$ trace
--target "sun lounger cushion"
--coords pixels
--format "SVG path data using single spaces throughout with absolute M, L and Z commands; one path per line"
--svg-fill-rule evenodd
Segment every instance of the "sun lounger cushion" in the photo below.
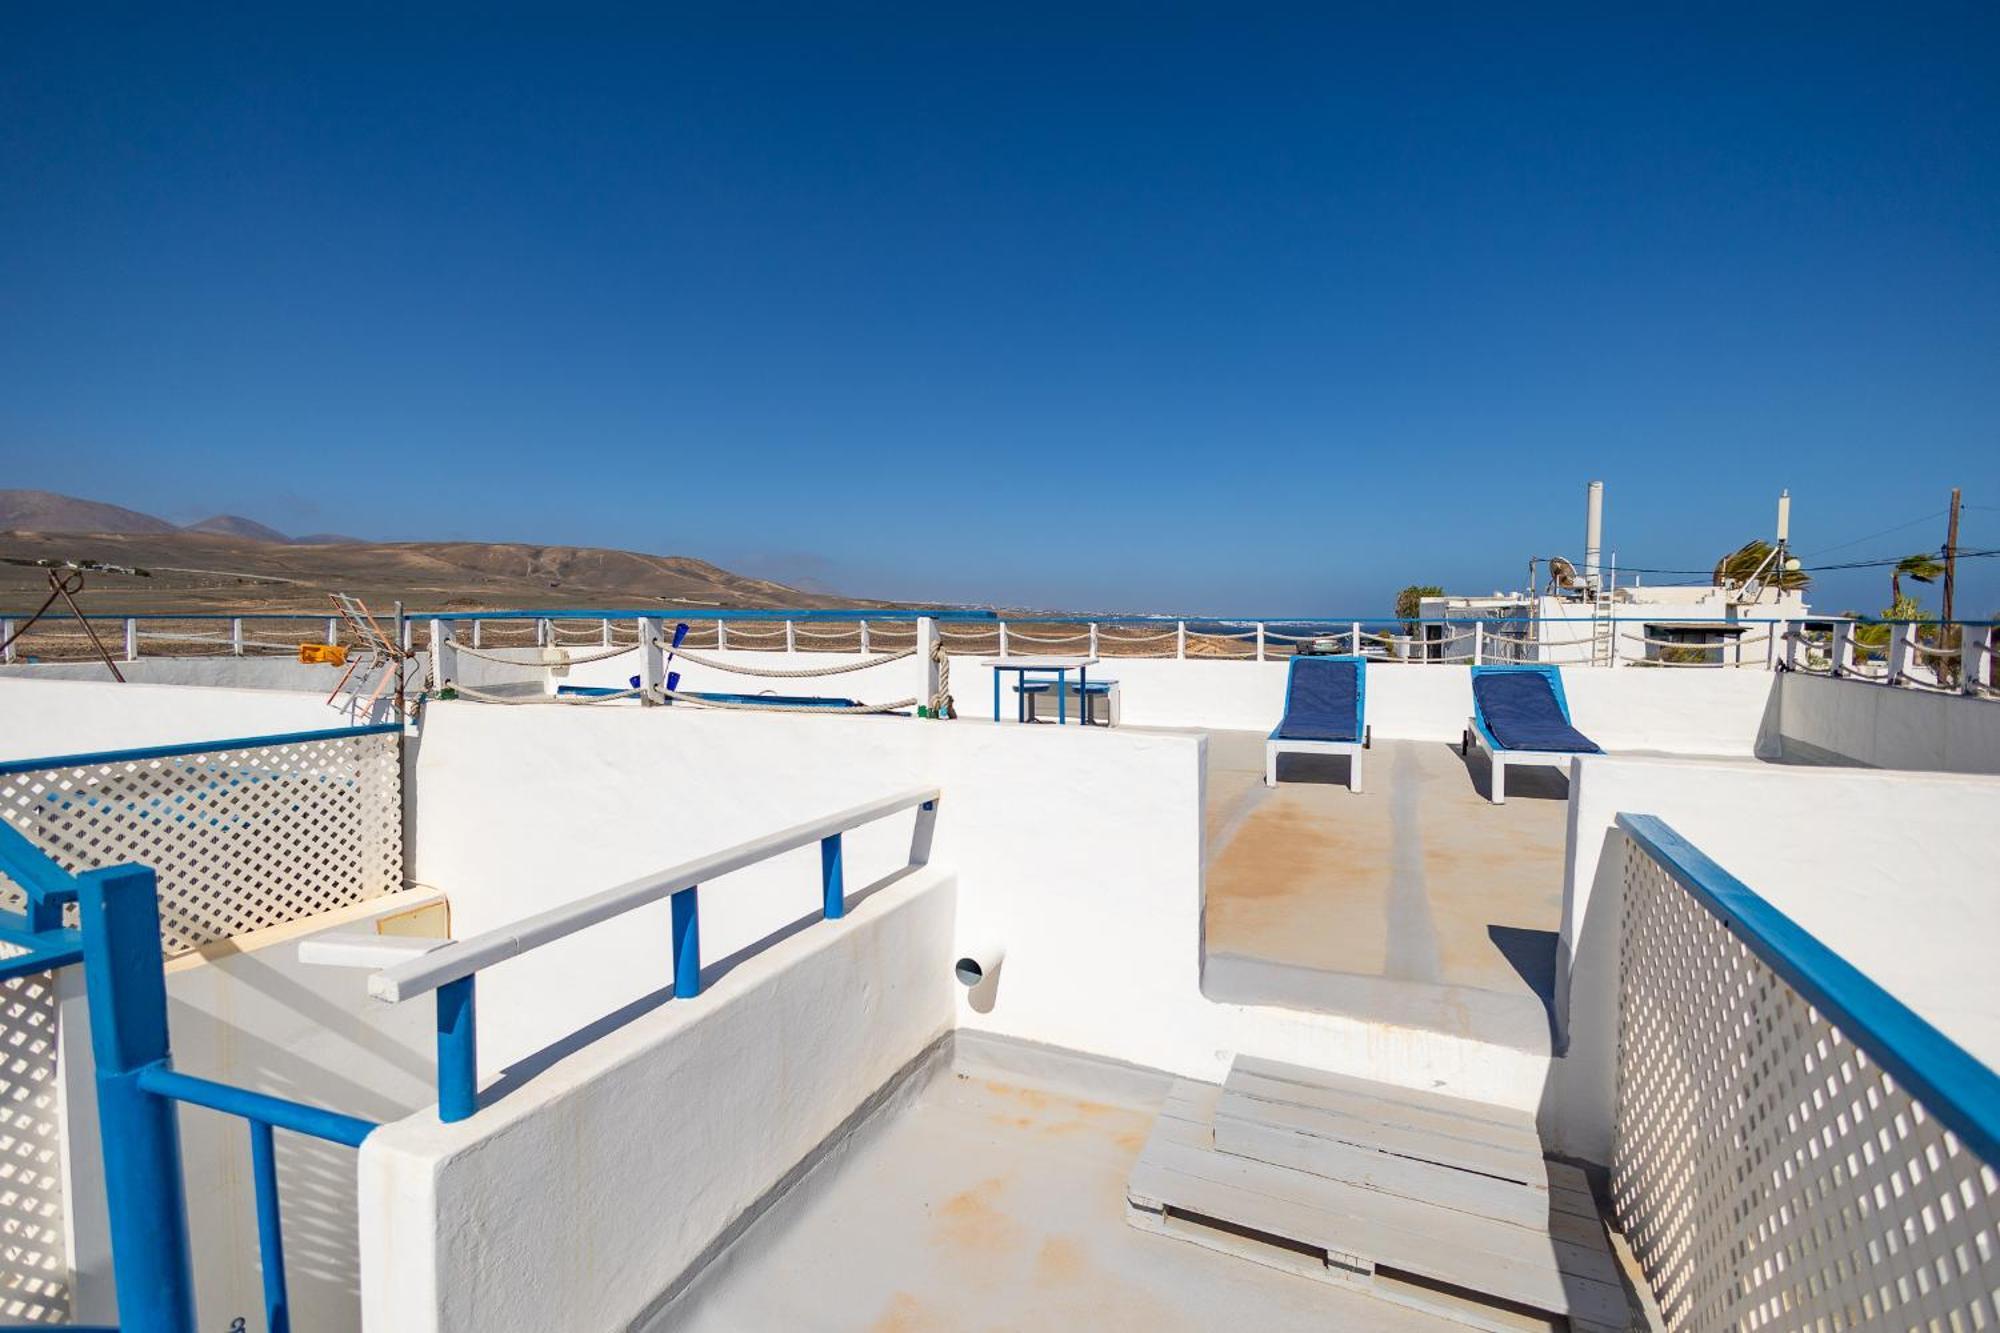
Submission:
M 1506 671 L 1474 674 L 1472 685 L 1481 720 L 1494 740 L 1505 750 L 1575 753 L 1601 753 L 1601 748 L 1571 726 L 1547 676 L 1538 671 Z
M 1361 739 L 1358 699 L 1360 685 L 1359 666 L 1356 662 L 1300 657 L 1290 664 L 1286 713 L 1272 739 L 1331 741 L 1357 741 Z

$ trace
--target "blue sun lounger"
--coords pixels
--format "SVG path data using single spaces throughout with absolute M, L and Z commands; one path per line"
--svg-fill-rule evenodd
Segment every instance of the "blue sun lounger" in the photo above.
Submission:
M 1362 791 L 1363 753 L 1370 739 L 1365 720 L 1365 659 L 1358 656 L 1301 656 L 1292 658 L 1288 670 L 1284 717 L 1268 736 L 1266 748 L 1266 786 L 1277 786 L 1277 757 L 1285 752 L 1345 754 L 1350 758 L 1348 787 L 1355 792 Z
M 1505 803 L 1505 769 L 1509 762 L 1565 765 L 1577 754 L 1603 754 L 1602 748 L 1574 728 L 1571 722 L 1558 666 L 1546 664 L 1471 667 L 1474 710 L 1462 739 L 1461 752 L 1466 755 L 1475 741 L 1491 758 L 1490 800 L 1495 804 Z

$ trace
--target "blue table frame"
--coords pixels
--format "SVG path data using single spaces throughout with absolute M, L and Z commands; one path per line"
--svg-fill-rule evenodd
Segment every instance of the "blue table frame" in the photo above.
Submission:
M 1078 694 L 1081 725 L 1089 726 L 1087 688 L 1090 659 L 1076 659 L 1058 664 L 989 660 L 985 664 L 993 670 L 993 721 L 1000 721 L 1001 677 L 1003 672 L 1014 672 L 1023 685 L 1035 674 L 1054 678 L 1058 696 L 1058 725 L 1067 725 L 1067 675 L 1074 670 L 1079 677 Z

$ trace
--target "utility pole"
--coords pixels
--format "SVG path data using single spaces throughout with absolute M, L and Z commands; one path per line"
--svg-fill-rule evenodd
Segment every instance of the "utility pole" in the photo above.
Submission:
M 1946 625 L 1953 623 L 1956 560 L 1958 551 L 1958 538 L 1961 503 L 1961 489 L 1956 487 L 1952 489 L 1949 510 L 1948 529 L 1944 552 L 1945 571 L 1943 578 L 1942 607 L 1941 624 Z

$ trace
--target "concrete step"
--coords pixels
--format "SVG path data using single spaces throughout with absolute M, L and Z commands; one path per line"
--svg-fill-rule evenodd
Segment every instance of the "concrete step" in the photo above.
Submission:
M 1560 1316 L 1579 1329 L 1626 1329 L 1631 1318 L 1627 1296 L 1603 1228 L 1580 1174 L 1552 1163 L 1542 1167 L 1546 1215 L 1534 1224 L 1502 1219 L 1371 1184 L 1258 1158 L 1253 1144 L 1238 1137 L 1248 1122 L 1238 1115 L 1225 1132 L 1247 1153 L 1220 1149 L 1222 1088 L 1181 1080 L 1170 1092 L 1128 1183 L 1128 1218 L 1135 1226 L 1370 1293 L 1496 1333 L 1547 1327 Z M 1491 1115 L 1461 1114 L 1462 1121 L 1486 1121 L 1502 1147 L 1521 1126 L 1493 1108 Z M 1453 1100 L 1416 1092 L 1409 1103 L 1413 1114 L 1452 1117 Z M 1276 1071 L 1250 1063 L 1235 1088 L 1239 1094 Z M 1480 1160 L 1522 1171 L 1517 1155 L 1478 1154 Z M 1313 1079 L 1296 1085 L 1327 1093 L 1356 1091 L 1325 1086 L 1315 1070 Z M 1453 1170 L 1426 1158 L 1404 1157 L 1406 1165 Z M 1426 1176 L 1416 1186 L 1426 1195 L 1445 1187 Z M 1461 1145 L 1477 1140 L 1470 1125 L 1459 1124 Z M 1381 1089 L 1377 1100 L 1396 1101 L 1399 1090 Z M 1460 1145 L 1431 1154 L 1468 1156 Z M 1531 1189 L 1527 1181 L 1506 1181 L 1515 1190 Z
M 1532 1228 L 1545 1228 L 1551 1213 L 1548 1172 L 1532 1120 L 1527 1114 L 1419 1090 L 1404 1089 L 1276 1062 L 1239 1057 L 1225 1081 L 1212 1126 L 1217 1150 Z

